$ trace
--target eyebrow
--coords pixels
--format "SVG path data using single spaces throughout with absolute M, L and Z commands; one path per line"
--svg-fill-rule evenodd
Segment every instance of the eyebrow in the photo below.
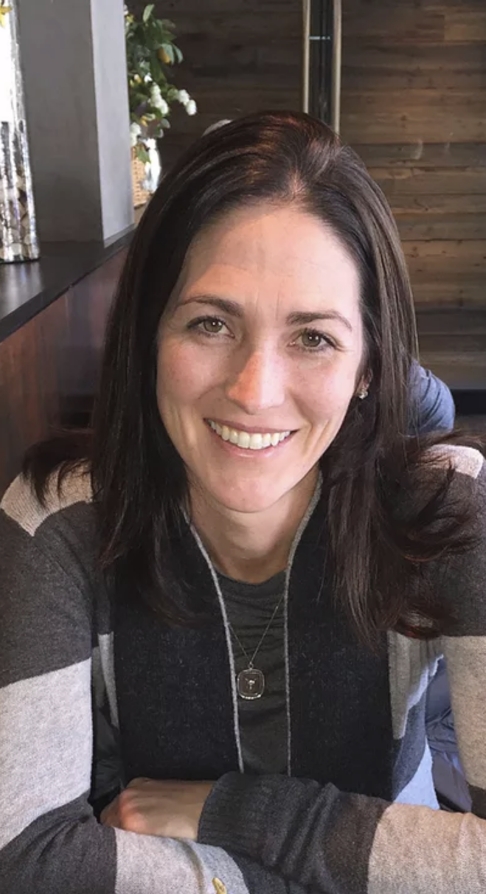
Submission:
M 296 311 L 289 314 L 286 321 L 288 325 L 307 325 L 316 321 L 323 320 L 336 320 L 341 323 L 352 333 L 353 327 L 347 318 L 337 311 L 315 312 Z M 180 303 L 179 307 L 187 306 L 194 303 L 204 305 L 209 305 L 227 314 L 236 318 L 243 318 L 244 314 L 243 309 L 240 304 L 234 301 L 210 295 L 202 295 L 202 296 L 190 298 Z

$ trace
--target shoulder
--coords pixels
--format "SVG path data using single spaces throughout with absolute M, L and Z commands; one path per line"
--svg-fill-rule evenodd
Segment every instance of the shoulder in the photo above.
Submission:
M 483 456 L 479 450 L 468 446 L 451 444 L 439 444 L 428 448 L 425 454 L 425 460 L 429 463 L 431 467 L 445 470 L 451 469 L 459 475 L 467 478 L 476 480 L 485 474 L 485 461 Z
M 89 470 L 86 466 L 79 465 L 62 477 L 55 470 L 47 481 L 43 500 L 39 500 L 30 479 L 21 475 L 12 482 L 0 504 L 0 601 L 11 597 L 12 606 L 20 601 L 40 607 L 42 612 L 55 605 L 75 611 L 77 605 L 83 620 L 91 612 L 93 596 L 99 610 L 104 611 L 106 590 L 102 573 L 98 564 L 98 528 Z
M 443 630 L 445 634 L 456 637 L 461 636 L 484 635 L 486 631 L 486 603 L 484 587 L 486 576 L 486 467 L 482 454 L 474 448 L 458 445 L 437 445 L 428 451 L 434 463 L 453 472 L 444 502 L 440 510 L 440 518 L 448 530 L 455 522 L 458 533 L 458 541 L 443 553 L 431 566 L 435 586 L 442 603 L 449 608 L 450 618 Z
M 27 533 L 34 536 L 40 527 L 74 505 L 81 504 L 87 505 L 92 503 L 92 488 L 89 468 L 84 463 L 68 473 L 61 479 L 57 471 L 52 473 L 47 483 L 44 501 L 40 501 L 30 480 L 21 475 L 14 480 L 5 493 L 0 504 L 0 508 L 4 514 L 19 526 Z
M 486 466 L 484 457 L 478 449 L 465 445 L 444 443 L 432 446 L 424 452 L 420 477 L 419 493 L 428 496 L 442 494 L 441 501 L 442 510 L 440 513 L 444 521 L 451 512 L 453 517 L 467 516 L 472 524 L 478 523 L 483 524 L 483 518 L 486 522 Z

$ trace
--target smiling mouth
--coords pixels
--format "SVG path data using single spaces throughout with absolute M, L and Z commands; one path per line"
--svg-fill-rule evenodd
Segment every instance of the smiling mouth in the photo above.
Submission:
M 250 433 L 217 423 L 209 419 L 207 421 L 212 430 L 224 441 L 228 441 L 238 447 L 245 449 L 257 451 L 276 446 L 288 438 L 293 432 L 289 431 L 275 432 L 271 433 L 265 432 Z

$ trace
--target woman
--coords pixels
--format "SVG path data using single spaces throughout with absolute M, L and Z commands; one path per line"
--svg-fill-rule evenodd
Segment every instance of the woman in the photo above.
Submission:
M 0 889 L 18 894 L 204 892 L 378 892 L 483 891 L 486 877 L 486 749 L 482 694 L 485 677 L 484 526 L 485 473 L 481 453 L 436 436 L 424 443 L 406 437 L 409 377 L 416 346 L 412 298 L 397 232 L 385 199 L 356 156 L 321 123 L 296 113 L 253 115 L 204 137 L 161 184 L 134 237 L 111 317 L 93 436 L 85 445 L 63 445 L 72 460 L 60 467 L 52 451 L 37 450 L 5 496 L 0 520 L 2 719 Z M 449 662 L 458 733 L 476 816 L 440 814 L 433 789 L 424 720 L 426 690 L 442 651 Z

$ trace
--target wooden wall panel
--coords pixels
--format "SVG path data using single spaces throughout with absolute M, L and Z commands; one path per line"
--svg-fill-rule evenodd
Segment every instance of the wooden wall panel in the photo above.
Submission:
M 418 139 L 425 143 L 444 143 L 456 141 L 486 144 L 485 98 L 482 91 L 453 90 L 449 89 L 442 93 L 436 90 L 420 89 L 393 90 L 387 87 L 385 75 L 382 87 L 368 92 L 363 89 L 353 92 L 349 91 L 343 99 L 343 112 L 346 124 L 346 138 L 351 144 L 362 140 L 364 119 L 366 122 L 366 134 L 371 143 L 413 142 Z
M 486 196 L 486 165 L 482 167 L 462 169 L 448 167 L 446 159 L 442 168 L 438 166 L 433 170 L 421 167 L 420 160 L 400 166 L 381 168 L 372 168 L 374 177 L 386 192 L 389 197 L 402 196 L 417 196 L 432 195 L 441 196 L 452 195 L 461 196 L 463 201 L 462 210 L 467 213 L 469 206 L 469 196 L 474 195 Z
M 471 240 L 482 241 L 486 228 L 486 214 L 455 214 L 453 218 L 448 215 L 427 212 L 421 215 L 414 213 L 409 214 L 405 213 L 396 214 L 402 239 L 405 243 L 409 240 L 421 240 L 425 241 L 435 239 L 442 240 Z
M 77 423 L 89 410 L 98 381 L 99 367 L 106 320 L 116 284 L 126 252 L 123 250 L 73 287 L 0 344 L 0 494 L 18 472 L 24 451 L 32 444 L 44 438 L 65 422 Z
M 368 43 L 362 45 L 356 41 L 351 58 L 347 57 L 343 71 L 342 86 L 344 92 L 360 90 L 382 90 L 385 84 L 389 90 L 399 89 L 466 90 L 485 90 L 486 84 L 485 48 L 482 43 L 433 44 L 423 43 L 389 44 L 385 42 L 377 44 L 371 59 Z
M 483 243 L 486 237 L 486 7 L 482 0 L 348 0 L 343 5 L 342 134 L 359 152 L 391 201 L 404 243 L 440 243 L 440 261 L 407 247 L 417 305 L 485 303 Z M 158 14 L 172 18 L 177 27 L 185 62 L 173 72 L 175 81 L 195 95 L 200 114 L 190 119 L 178 108 L 172 118 L 173 127 L 161 144 L 164 165 L 168 168 L 192 139 L 219 118 L 232 118 L 260 108 L 300 108 L 301 98 L 302 3 L 291 0 L 164 0 L 154 0 Z M 457 241 L 468 242 L 464 263 L 457 255 Z M 146 0 L 132 0 L 132 8 L 142 10 Z
M 447 43 L 459 41 L 463 42 L 483 44 L 486 27 L 486 11 L 483 4 L 466 2 L 464 3 L 457 3 L 451 10 L 447 9 L 445 12 L 445 40 Z
M 182 109 L 176 109 L 171 117 L 172 127 L 161 142 L 162 162 L 169 168 L 184 149 L 212 123 L 223 118 L 232 118 L 261 109 L 293 109 L 301 107 L 302 13 L 300 0 L 155 0 L 156 13 L 161 17 L 168 17 L 175 23 L 179 37 L 179 44 L 185 56 L 184 62 L 174 70 L 174 82 L 189 91 L 197 101 L 198 115 L 189 118 Z M 130 9 L 141 11 L 147 0 L 131 0 Z
M 370 167 L 400 167 L 397 163 L 420 161 L 419 171 L 428 170 L 430 176 L 443 167 L 447 170 L 455 168 L 461 169 L 461 174 L 467 174 L 470 167 L 478 168 L 479 172 L 484 171 L 485 157 L 485 148 L 483 143 L 448 142 L 444 144 L 438 143 L 427 144 L 420 138 L 416 138 L 412 142 L 382 143 L 375 144 L 363 142 L 353 144 L 355 149 Z M 362 133 L 362 138 L 366 138 L 366 133 Z
M 417 306 L 486 306 L 486 9 L 482 0 L 363 0 L 346 0 L 343 6 L 342 135 L 353 144 L 388 197 L 396 217 L 409 263 Z
M 486 7 L 482 0 L 348 0 L 343 3 L 342 134 L 360 153 L 389 198 L 404 242 L 451 242 L 451 253 L 441 251 L 440 276 L 436 275 L 439 262 L 419 263 L 409 248 L 416 305 L 452 304 L 466 305 L 484 302 L 482 243 L 486 237 Z M 158 14 L 174 19 L 185 60 L 174 72 L 174 80 L 195 95 L 200 114 L 190 119 L 178 108 L 172 118 L 173 127 L 161 144 L 164 165 L 168 168 L 190 141 L 212 122 L 224 117 L 232 118 L 260 108 L 300 108 L 301 98 L 302 3 L 293 0 L 163 0 L 154 0 Z M 468 241 L 469 268 L 458 261 L 453 243 Z M 132 0 L 132 8 L 142 10 L 146 0 Z

